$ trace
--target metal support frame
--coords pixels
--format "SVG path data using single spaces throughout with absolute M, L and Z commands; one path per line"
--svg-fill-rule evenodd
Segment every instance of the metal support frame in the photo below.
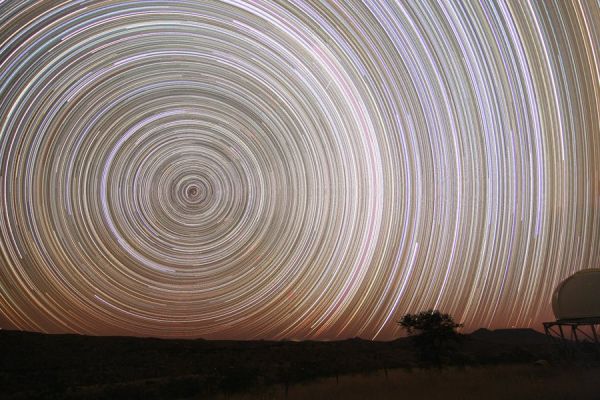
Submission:
M 552 322 L 547 322 L 543 323 L 545 334 L 551 338 L 560 339 L 564 341 L 571 341 L 577 343 L 588 342 L 598 344 L 600 344 L 600 317 L 596 317 L 594 318 L 588 318 L 565 320 L 559 320 Z M 567 332 L 562 328 L 566 328 Z

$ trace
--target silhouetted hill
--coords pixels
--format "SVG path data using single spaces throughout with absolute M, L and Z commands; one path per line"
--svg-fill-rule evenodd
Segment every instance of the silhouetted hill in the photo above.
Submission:
M 326 342 L 314 341 L 239 341 L 175 340 L 122 337 L 92 337 L 77 335 L 54 335 L 0 330 L 0 385 L 3 398 L 112 398 L 185 398 L 199 393 L 206 397 L 212 393 L 245 390 L 256 385 L 287 384 L 323 377 L 393 368 L 407 368 L 420 366 L 410 338 L 403 338 L 388 342 L 376 342 L 356 338 L 347 340 Z M 464 338 L 451 364 L 480 364 L 526 362 L 549 357 L 552 347 L 543 335 L 531 330 L 478 330 Z
M 490 330 L 482 328 L 471 333 L 469 336 L 474 339 L 497 343 L 520 345 L 532 345 L 548 344 L 550 339 L 546 335 L 529 328 L 521 329 L 504 329 Z

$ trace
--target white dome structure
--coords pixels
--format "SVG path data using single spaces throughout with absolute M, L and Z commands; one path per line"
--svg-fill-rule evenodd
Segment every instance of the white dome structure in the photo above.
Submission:
M 554 292 L 552 303 L 553 311 L 557 320 L 569 320 L 589 318 L 600 318 L 600 269 L 587 269 L 578 272 L 561 282 L 557 287 Z

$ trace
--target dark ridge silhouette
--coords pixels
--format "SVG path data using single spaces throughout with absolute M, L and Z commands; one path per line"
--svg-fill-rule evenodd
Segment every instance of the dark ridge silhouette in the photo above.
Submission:
M 233 393 L 273 384 L 286 386 L 319 378 L 400 368 L 426 367 L 419 358 L 414 345 L 414 338 L 402 338 L 387 342 L 352 339 L 326 342 L 314 341 L 280 341 L 176 340 L 123 337 L 96 337 L 67 334 L 46 334 L 0 330 L 0 377 L 1 397 L 11 399 L 40 398 L 90 399 L 111 398 L 133 398 L 156 399 L 207 396 L 218 393 Z M 543 335 L 528 329 L 513 330 L 479 330 L 470 335 L 465 335 L 460 348 L 448 363 L 452 365 L 480 365 L 522 363 L 531 363 L 540 359 L 552 360 L 556 347 Z
M 544 334 L 529 328 L 503 329 L 490 330 L 482 328 L 471 333 L 470 336 L 475 339 L 497 343 L 521 345 L 537 345 L 549 343 L 550 339 Z

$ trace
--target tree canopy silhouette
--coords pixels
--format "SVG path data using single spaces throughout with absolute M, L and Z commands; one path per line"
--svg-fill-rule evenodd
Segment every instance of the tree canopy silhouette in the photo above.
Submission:
M 419 350 L 422 361 L 434 363 L 439 365 L 446 357 L 450 355 L 451 349 L 450 344 L 459 340 L 460 336 L 455 330 L 463 325 L 455 322 L 449 314 L 442 313 L 437 310 L 429 310 L 414 314 L 405 314 L 398 322 L 405 331 L 414 337 L 415 344 Z

